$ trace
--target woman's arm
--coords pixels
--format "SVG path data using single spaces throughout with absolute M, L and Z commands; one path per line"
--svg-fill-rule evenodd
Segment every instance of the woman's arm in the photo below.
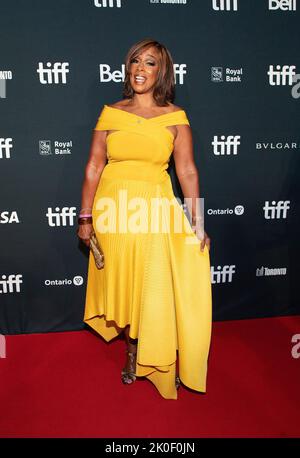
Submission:
M 98 184 L 103 170 L 107 162 L 106 147 L 106 138 L 107 132 L 105 131 L 94 130 L 93 133 L 88 160 L 85 169 L 82 191 L 81 206 L 80 215 L 82 214 L 91 213 L 94 199 Z M 90 236 L 93 229 L 92 223 L 90 224 L 79 225 L 77 232 L 78 237 L 89 247 L 90 242 Z
M 100 178 L 107 161 L 106 150 L 106 136 L 107 132 L 105 131 L 94 130 L 91 143 L 88 160 L 85 169 L 84 178 L 82 188 L 81 210 L 92 209 L 94 198 L 99 181 Z
M 203 239 L 201 246 L 202 249 L 206 242 L 209 248 L 210 240 L 204 230 L 204 216 L 202 213 L 200 203 L 199 174 L 194 159 L 193 146 L 192 131 L 190 125 L 177 125 L 177 135 L 174 144 L 174 149 L 173 153 L 175 164 L 176 173 L 185 199 L 187 199 L 188 205 L 191 201 L 190 209 L 192 220 L 192 227 L 194 225 L 198 234 L 202 234 L 201 239 Z

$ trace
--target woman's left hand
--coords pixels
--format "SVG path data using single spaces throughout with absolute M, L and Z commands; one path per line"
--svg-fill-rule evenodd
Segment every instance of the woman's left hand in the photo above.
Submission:
M 193 231 L 197 237 L 200 242 L 200 248 L 203 253 L 205 245 L 207 245 L 208 250 L 210 250 L 210 238 L 209 238 L 207 233 L 204 230 L 202 225 L 200 224 L 193 226 Z
M 204 230 L 204 236 L 203 240 L 201 240 L 200 248 L 202 252 L 203 251 L 205 246 L 206 244 L 209 251 L 210 249 L 210 243 L 211 241 L 206 232 Z

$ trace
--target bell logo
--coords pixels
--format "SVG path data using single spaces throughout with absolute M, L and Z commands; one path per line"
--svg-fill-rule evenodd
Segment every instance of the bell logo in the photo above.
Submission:
M 269 4 L 268 6 L 269 10 L 276 10 L 280 9 L 284 11 L 296 11 L 296 0 L 269 0 Z

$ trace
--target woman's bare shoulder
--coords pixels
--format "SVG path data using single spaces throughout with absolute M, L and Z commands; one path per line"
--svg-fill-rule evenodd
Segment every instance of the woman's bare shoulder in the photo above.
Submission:
M 184 112 L 184 108 L 181 107 L 172 103 L 169 103 L 170 109 L 171 107 L 171 112 L 179 111 L 183 110 Z
M 125 99 L 109 104 L 107 104 L 109 107 L 118 108 L 120 107 L 121 108 L 127 105 L 128 104 L 127 100 L 123 100 Z

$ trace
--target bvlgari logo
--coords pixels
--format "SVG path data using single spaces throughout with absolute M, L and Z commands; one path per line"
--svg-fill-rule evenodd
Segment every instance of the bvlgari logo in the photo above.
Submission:
M 294 141 L 283 141 L 285 140 L 277 141 L 269 141 L 268 140 L 264 141 L 256 142 L 256 149 L 259 150 L 295 150 L 300 149 L 300 142 Z

